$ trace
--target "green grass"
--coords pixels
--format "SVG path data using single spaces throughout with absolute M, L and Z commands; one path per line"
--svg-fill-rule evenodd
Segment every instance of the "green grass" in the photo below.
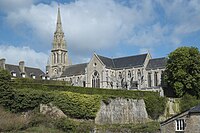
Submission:
M 35 127 L 31 127 L 27 129 L 22 131 L 8 132 L 9 133 L 65 133 L 63 131 L 53 128 L 42 126 L 44 125 L 42 125 Z

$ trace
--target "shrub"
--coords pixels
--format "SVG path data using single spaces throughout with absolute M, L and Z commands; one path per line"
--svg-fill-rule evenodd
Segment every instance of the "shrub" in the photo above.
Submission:
M 159 116 L 163 114 L 164 114 L 165 107 L 166 105 L 166 101 L 167 101 L 165 97 L 161 97 L 153 95 L 150 95 L 144 98 L 147 111 L 149 116 L 153 119 L 158 119 Z
M 181 98 L 180 103 L 180 111 L 182 112 L 187 110 L 191 108 L 192 107 L 196 106 L 196 105 L 200 104 L 200 100 L 195 97 L 197 96 L 192 96 L 188 94 L 186 94 Z
M 62 118 L 60 119 L 56 121 L 55 120 L 54 126 L 55 124 L 56 128 L 63 130 L 65 132 L 75 132 L 76 124 L 75 122 L 67 118 Z
M 100 106 L 101 97 L 97 95 L 91 95 L 81 94 L 69 92 L 58 92 L 55 97 L 54 102 L 54 104 L 60 108 L 65 114 L 73 118 L 86 119 L 94 119 L 98 110 L 99 110 Z
M 19 90 L 17 90 L 15 95 L 14 99 L 11 100 L 13 100 L 13 104 L 11 106 L 11 110 L 14 112 L 20 112 L 29 110 L 33 110 L 35 107 L 39 107 L 40 103 L 46 104 L 52 101 L 53 101 L 53 94 L 52 92 L 48 92 L 40 90 L 21 89 Z
M 10 85 L 11 81 L 11 77 L 8 71 L 1 69 L 0 70 L 0 104 L 4 107 L 8 108 L 13 104 L 13 100 L 14 98 L 15 92 L 12 86 Z

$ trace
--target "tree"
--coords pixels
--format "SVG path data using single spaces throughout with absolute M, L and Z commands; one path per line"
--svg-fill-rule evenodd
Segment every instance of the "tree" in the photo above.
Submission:
M 0 104 L 6 108 L 9 108 L 10 109 L 13 102 L 14 96 L 14 90 L 12 86 L 11 85 L 11 77 L 8 71 L 1 69 L 0 70 Z
M 172 88 L 178 97 L 182 97 L 183 95 L 187 93 L 191 95 L 199 97 L 200 95 L 200 53 L 198 49 L 199 48 L 191 47 L 179 47 L 181 48 L 177 48 L 176 50 L 169 54 L 166 68 L 165 75 L 165 80 L 166 80 L 169 87 Z

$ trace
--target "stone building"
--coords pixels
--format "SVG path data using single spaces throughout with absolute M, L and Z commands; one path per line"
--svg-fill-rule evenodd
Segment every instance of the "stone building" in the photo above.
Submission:
M 25 62 L 24 61 L 20 61 L 19 64 L 20 65 L 16 65 L 6 64 L 5 61 L 7 60 L 3 59 L 0 59 L 0 68 L 4 69 L 9 71 L 13 79 L 16 78 L 25 78 L 40 79 L 49 79 L 49 77 L 47 77 L 43 71 L 38 68 L 28 67 L 25 66 Z
M 161 128 L 161 133 L 200 133 L 200 105 L 198 105 L 184 112 L 174 116 L 168 119 L 160 124 Z
M 51 55 L 47 65 L 46 68 L 48 74 L 51 78 L 55 78 L 60 77 L 62 73 L 65 69 L 65 67 L 69 65 L 68 56 L 68 54 L 66 42 L 64 38 L 64 33 L 62 27 L 60 11 L 60 7 L 58 7 L 58 13 L 57 17 L 56 32 L 55 30 L 54 35 L 53 44 L 52 42 L 53 47 L 51 51 Z
M 56 31 L 54 34 L 53 48 L 51 52 L 51 55 L 49 63 L 47 66 L 47 72 L 49 76 L 53 79 L 59 80 L 70 81 L 73 85 L 77 86 L 90 87 L 100 88 L 121 89 L 126 89 L 130 90 L 134 89 L 139 90 L 147 90 L 162 91 L 161 84 L 161 77 L 162 73 L 165 69 L 166 62 L 166 58 L 160 58 L 152 59 L 150 53 L 143 54 L 130 56 L 126 57 L 114 58 L 105 57 L 94 53 L 92 58 L 91 58 L 90 62 L 86 63 L 73 65 L 69 65 L 67 53 L 68 53 L 65 41 L 64 40 L 64 34 L 62 29 L 60 13 L 60 8 L 58 8 L 57 24 Z

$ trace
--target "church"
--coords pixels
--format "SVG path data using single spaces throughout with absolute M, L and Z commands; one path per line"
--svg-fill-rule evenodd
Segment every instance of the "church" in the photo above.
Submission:
M 72 85 L 77 86 L 98 88 L 115 89 L 140 90 L 158 91 L 162 94 L 162 88 L 161 84 L 162 74 L 164 72 L 167 60 L 165 57 L 161 58 L 153 58 L 149 52 L 142 54 L 124 57 L 115 58 L 111 58 L 100 55 L 94 53 L 90 61 L 85 63 L 73 65 L 70 64 L 68 58 L 68 52 L 61 20 L 60 7 L 58 7 L 56 30 L 54 34 L 53 45 L 51 52 L 50 59 L 46 67 L 47 74 L 50 78 L 54 80 L 58 80 L 69 81 Z

